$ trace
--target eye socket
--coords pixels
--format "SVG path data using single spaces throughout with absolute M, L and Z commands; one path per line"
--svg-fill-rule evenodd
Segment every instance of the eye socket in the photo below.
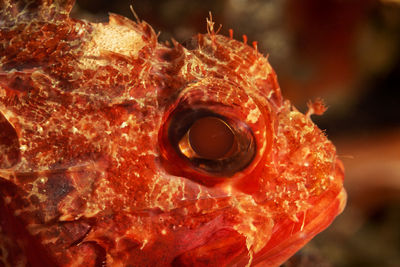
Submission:
M 184 109 L 172 115 L 168 129 L 168 138 L 172 146 L 178 155 L 191 165 L 193 169 L 206 173 L 213 176 L 231 176 L 238 171 L 246 167 L 254 157 L 256 152 L 254 137 L 249 127 L 244 123 L 235 119 L 226 117 L 205 109 Z

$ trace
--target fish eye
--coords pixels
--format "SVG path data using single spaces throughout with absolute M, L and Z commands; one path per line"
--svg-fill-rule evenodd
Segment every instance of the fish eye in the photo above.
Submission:
M 188 163 L 195 170 L 214 176 L 230 176 L 246 167 L 255 156 L 255 144 L 254 137 L 250 128 L 244 123 L 234 119 L 223 116 L 205 109 L 189 110 L 181 110 L 173 115 L 168 128 L 168 138 L 176 153 Z
M 197 157 L 212 160 L 216 160 L 226 158 L 234 152 L 236 145 L 235 135 L 234 135 L 233 131 L 226 122 L 219 118 L 211 116 L 207 116 L 196 120 L 191 126 L 179 143 L 179 149 L 187 158 Z

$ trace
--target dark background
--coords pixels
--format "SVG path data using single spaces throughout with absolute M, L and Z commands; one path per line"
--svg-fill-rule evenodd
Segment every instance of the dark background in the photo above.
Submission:
M 228 29 L 233 28 L 235 39 L 241 39 L 244 33 L 248 36 L 249 42 L 258 41 L 258 48 L 264 54 L 269 54 L 270 63 L 276 70 L 283 94 L 301 111 L 306 112 L 306 101 L 322 96 L 329 108 L 323 116 L 313 118 L 337 146 L 339 156 L 345 164 L 346 172 L 345 185 L 349 195 L 347 207 L 330 228 L 319 235 L 284 265 L 294 266 L 400 266 L 400 0 L 269 0 L 224 0 L 220 1 L 204 0 L 200 1 L 170 0 L 161 1 L 155 0 L 142 1 L 114 0 L 78 0 L 72 16 L 93 21 L 107 21 L 109 11 L 134 19 L 129 6 L 133 6 L 140 19 L 147 21 L 160 35 L 161 41 L 173 38 L 182 43 L 198 32 L 206 32 L 206 19 L 210 10 L 217 25 L 222 24 L 221 34 L 228 35 Z

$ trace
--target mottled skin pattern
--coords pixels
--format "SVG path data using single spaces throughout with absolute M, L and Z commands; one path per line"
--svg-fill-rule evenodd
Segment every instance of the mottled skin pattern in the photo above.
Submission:
M 300 113 L 282 98 L 275 74 L 265 57 L 248 45 L 214 33 L 212 22 L 208 24 L 209 32 L 194 37 L 185 47 L 174 42 L 170 45 L 158 43 L 156 34 L 149 25 L 112 14 L 108 23 L 93 23 L 69 18 L 74 0 L 42 0 L 28 1 L 0 0 L 0 266 L 244 266 L 249 265 L 276 266 L 282 263 L 331 222 L 344 206 L 343 169 L 333 146 L 307 115 Z M 172 119 L 187 107 L 206 110 L 245 125 L 251 134 L 256 151 L 251 161 L 241 169 L 229 174 L 210 173 L 195 167 L 172 146 L 167 134 Z

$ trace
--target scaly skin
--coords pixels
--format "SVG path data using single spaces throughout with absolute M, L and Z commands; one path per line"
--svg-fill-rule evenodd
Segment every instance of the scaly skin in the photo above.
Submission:
M 30 1 L 0 0 L 0 9 L 0 262 L 7 266 L 242 266 L 250 265 L 277 266 L 291 256 L 314 236 L 328 226 L 343 209 L 346 197 L 343 187 L 343 169 L 332 144 L 307 115 L 300 113 L 282 98 L 275 74 L 265 57 L 252 47 L 214 32 L 212 20 L 208 22 L 208 33 L 195 36 L 186 48 L 175 42 L 171 45 L 158 43 L 156 34 L 149 25 L 112 14 L 108 23 L 93 23 L 70 18 L 69 13 L 75 1 L 38 0 Z M 170 129 L 178 127 L 185 113 L 195 113 L 199 110 L 223 118 L 239 129 L 254 151 L 244 151 L 246 162 L 239 157 L 232 165 L 225 165 L 217 172 L 207 171 L 184 156 L 170 137 Z

